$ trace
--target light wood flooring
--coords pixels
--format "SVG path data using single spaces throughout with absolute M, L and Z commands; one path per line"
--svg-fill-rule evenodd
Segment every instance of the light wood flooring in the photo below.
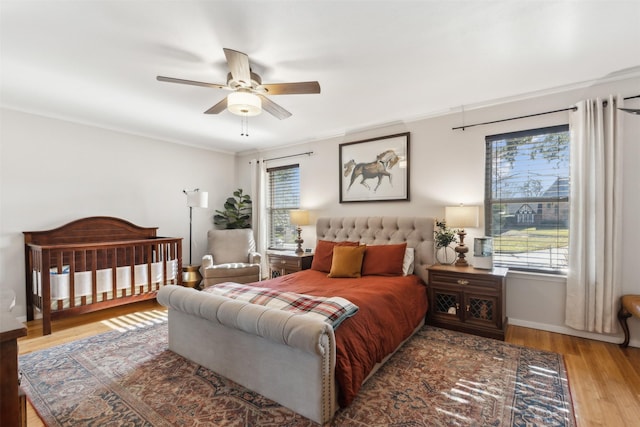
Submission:
M 640 348 L 621 349 L 618 345 L 515 326 L 508 326 L 506 341 L 511 343 L 564 354 L 577 423 L 581 427 L 599 427 L 636 426 L 640 425 Z M 28 336 L 19 339 L 19 354 L 25 354 L 110 330 L 102 321 L 140 311 L 165 310 L 152 300 L 53 322 L 53 334 L 43 337 L 40 321 L 27 322 Z M 44 426 L 29 403 L 27 426 Z

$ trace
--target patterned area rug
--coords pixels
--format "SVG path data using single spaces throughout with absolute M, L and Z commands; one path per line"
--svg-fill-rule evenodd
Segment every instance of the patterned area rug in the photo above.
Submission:
M 177 355 L 167 349 L 167 326 L 164 320 L 156 324 L 147 324 L 125 332 L 114 331 L 49 349 L 21 356 L 22 386 L 45 423 L 51 426 L 317 426 L 313 422 L 279 405 Z M 493 340 L 425 326 L 366 383 L 352 405 L 338 412 L 331 425 L 342 426 L 576 426 L 562 355 L 516 346 Z

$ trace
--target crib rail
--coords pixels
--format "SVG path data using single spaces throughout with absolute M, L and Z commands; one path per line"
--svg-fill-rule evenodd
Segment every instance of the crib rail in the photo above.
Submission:
M 136 301 L 154 298 L 157 291 L 166 284 L 182 284 L 181 238 L 152 237 L 142 239 L 95 243 L 57 244 L 43 244 L 27 243 L 25 246 L 27 266 L 26 276 L 27 298 L 27 318 L 31 321 L 34 317 L 34 307 L 41 311 L 43 322 L 43 335 L 51 334 L 51 320 L 71 315 L 94 311 Z

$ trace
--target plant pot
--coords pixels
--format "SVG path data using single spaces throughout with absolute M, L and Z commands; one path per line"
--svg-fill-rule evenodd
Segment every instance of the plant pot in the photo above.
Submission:
M 453 247 L 447 246 L 436 248 L 436 259 L 439 264 L 448 264 L 446 265 L 453 264 L 456 260 L 456 253 Z

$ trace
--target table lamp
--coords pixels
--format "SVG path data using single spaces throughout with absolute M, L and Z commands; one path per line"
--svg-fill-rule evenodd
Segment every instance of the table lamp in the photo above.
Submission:
M 308 225 L 309 223 L 309 212 L 306 210 L 296 209 L 289 211 L 290 221 L 293 225 L 294 223 L 297 227 L 297 238 L 294 243 L 297 243 L 297 247 L 295 251 L 296 254 L 300 254 L 304 253 L 302 246 L 303 240 L 301 237 L 301 226 Z
M 469 264 L 465 258 L 469 248 L 464 243 L 464 237 L 466 236 L 465 227 L 478 227 L 479 223 L 479 210 L 477 206 L 461 206 L 445 207 L 445 218 L 447 226 L 454 228 L 458 228 L 459 243 L 454 252 L 458 253 L 458 258 L 455 264 L 457 266 L 468 266 Z

